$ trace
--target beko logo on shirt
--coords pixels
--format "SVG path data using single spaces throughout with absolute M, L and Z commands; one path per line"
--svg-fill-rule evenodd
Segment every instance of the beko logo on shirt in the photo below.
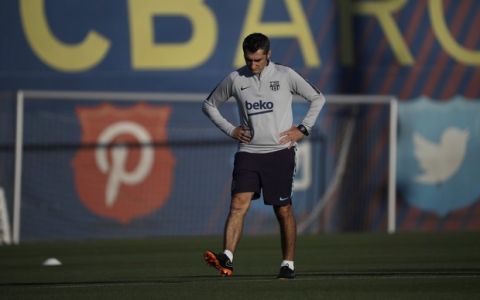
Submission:
M 245 102 L 246 108 L 249 111 L 248 116 L 252 115 L 261 114 L 265 113 L 272 112 L 274 106 L 273 102 L 260 100 L 256 102 L 249 102 L 247 101 Z M 250 112 L 252 110 L 255 112 Z

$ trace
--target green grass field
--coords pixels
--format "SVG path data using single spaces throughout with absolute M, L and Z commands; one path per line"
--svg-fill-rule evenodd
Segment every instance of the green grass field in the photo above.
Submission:
M 202 261 L 203 249 L 219 250 L 221 242 L 220 237 L 191 237 L 130 240 L 109 240 L 103 241 L 26 243 L 16 246 L 0 246 L 0 299 L 228 299 L 439 299 L 480 299 L 480 232 L 439 234 L 405 233 L 392 235 L 382 234 L 350 234 L 307 236 L 299 236 L 296 262 L 297 278 L 292 281 L 275 280 L 280 261 L 279 238 L 275 236 L 244 237 L 236 253 L 234 277 L 222 278 Z M 49 257 L 55 257 L 62 262 L 62 266 L 46 267 L 41 264 Z

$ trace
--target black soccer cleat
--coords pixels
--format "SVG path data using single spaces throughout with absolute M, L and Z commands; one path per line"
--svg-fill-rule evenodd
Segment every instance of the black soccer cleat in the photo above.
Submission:
M 296 276 L 295 271 L 289 268 L 291 267 L 288 266 L 282 266 L 280 269 L 279 273 L 277 277 L 279 279 L 294 279 Z
M 231 260 L 223 253 L 216 254 L 213 252 L 209 250 L 208 250 L 204 252 L 203 257 L 206 263 L 220 271 L 220 275 L 228 277 L 233 275 L 233 264 Z

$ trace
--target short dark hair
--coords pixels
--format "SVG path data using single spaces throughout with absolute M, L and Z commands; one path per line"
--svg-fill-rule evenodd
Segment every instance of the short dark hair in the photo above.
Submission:
M 265 53 L 268 53 L 270 50 L 270 43 L 269 38 L 265 35 L 261 33 L 252 33 L 247 36 L 244 40 L 242 46 L 244 54 L 246 51 L 253 53 L 260 49 L 264 50 Z

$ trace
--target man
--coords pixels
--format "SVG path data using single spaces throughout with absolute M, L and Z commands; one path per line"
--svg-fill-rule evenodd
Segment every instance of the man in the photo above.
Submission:
M 325 101 L 324 96 L 291 68 L 273 63 L 270 59 L 271 55 L 269 38 L 261 33 L 253 33 L 245 38 L 242 46 L 246 65 L 228 75 L 211 93 L 203 104 L 203 111 L 219 129 L 229 136 L 239 141 L 239 147 L 235 157 L 231 191 L 231 204 L 224 230 L 224 251 L 217 254 L 209 250 L 204 252 L 204 260 L 211 266 L 219 270 L 222 276 L 231 276 L 233 272 L 233 256 L 242 233 L 244 220 L 252 200 L 257 199 L 262 192 L 265 205 L 272 205 L 280 226 L 283 260 L 281 264 L 278 279 L 295 279 L 294 261 L 296 237 L 296 223 L 292 207 L 292 187 L 295 168 L 295 144 L 309 134 Z M 236 127 L 223 117 L 217 108 L 231 97 L 235 98 L 239 109 L 240 125 Z M 300 125 L 293 126 L 292 94 L 300 95 L 311 103 L 309 109 Z

